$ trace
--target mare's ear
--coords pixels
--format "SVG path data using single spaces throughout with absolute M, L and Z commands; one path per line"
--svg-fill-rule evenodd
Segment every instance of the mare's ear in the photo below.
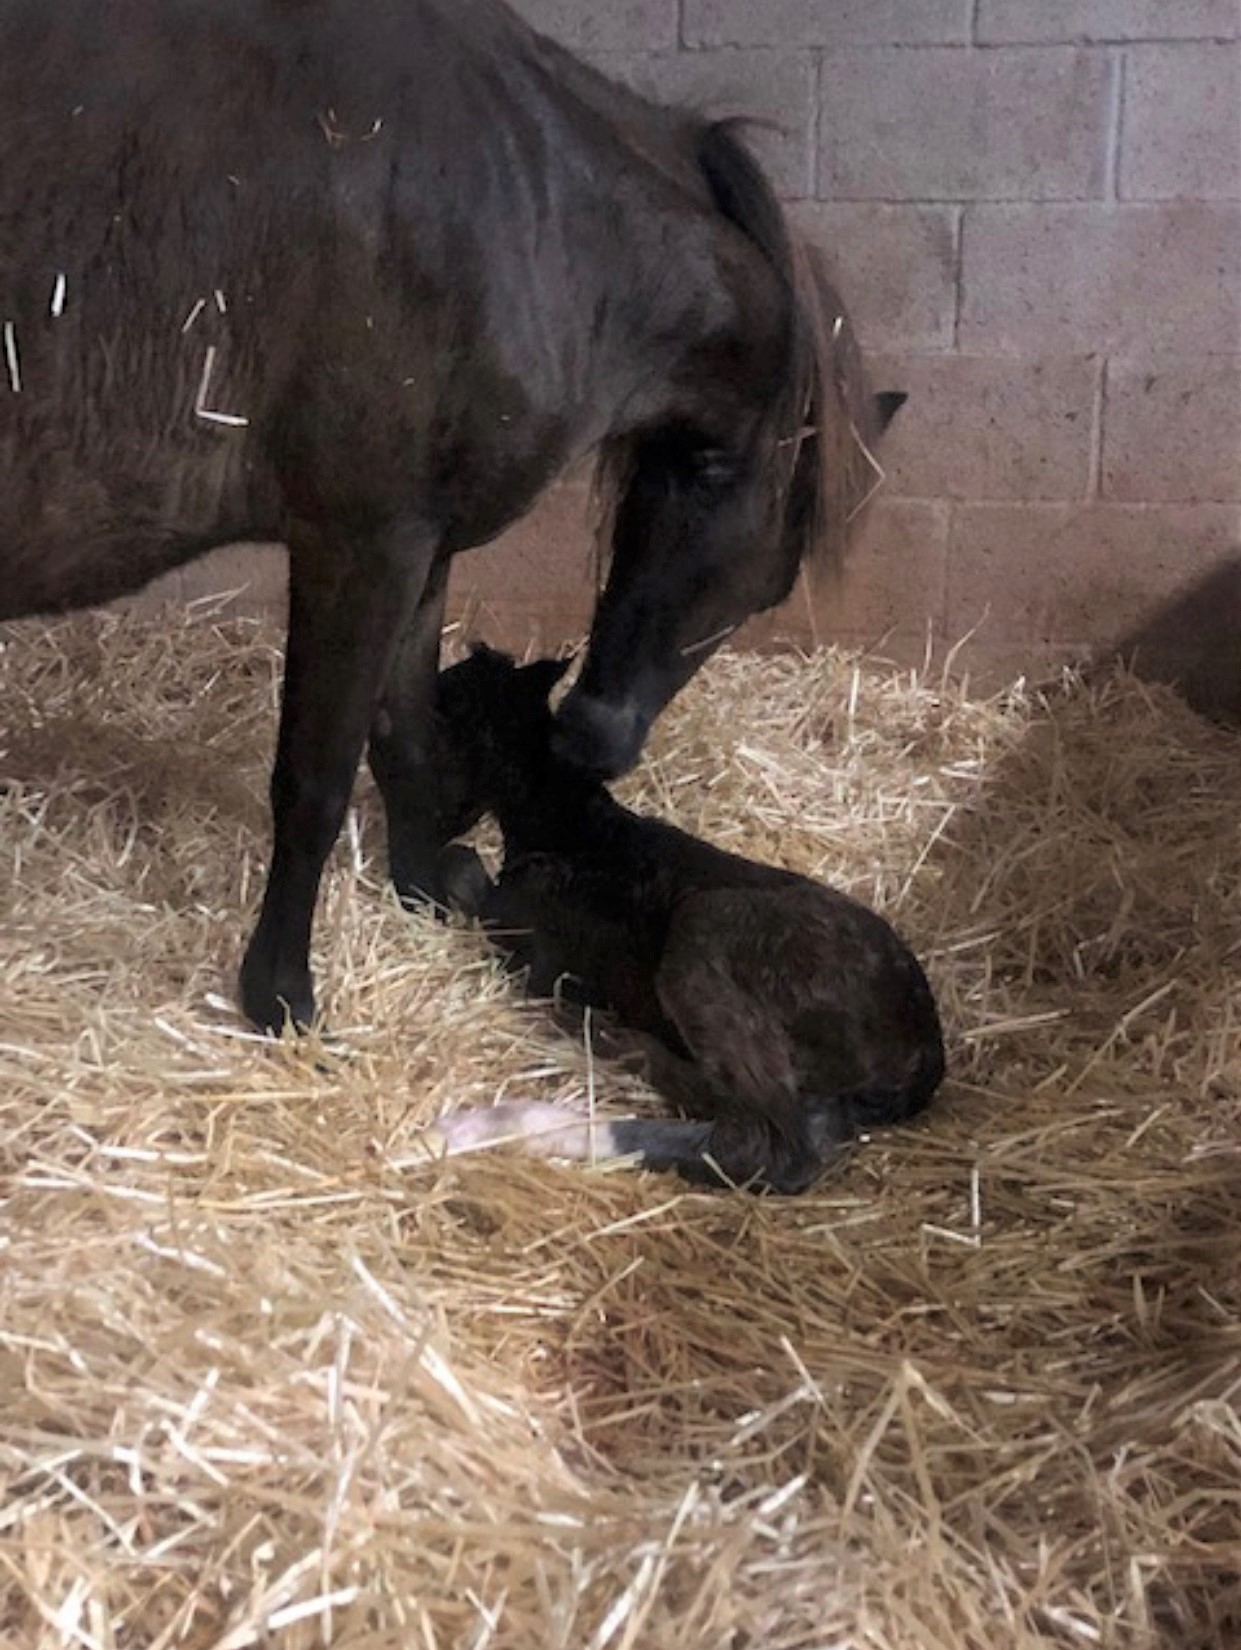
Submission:
M 879 392 L 874 398 L 875 410 L 880 433 L 885 432 L 892 420 L 908 398 L 906 392 L 894 391 Z
M 571 659 L 561 659 L 545 658 L 536 661 L 522 668 L 520 673 L 526 681 L 538 690 L 542 699 L 547 699 L 553 689 L 565 675 L 571 663 Z

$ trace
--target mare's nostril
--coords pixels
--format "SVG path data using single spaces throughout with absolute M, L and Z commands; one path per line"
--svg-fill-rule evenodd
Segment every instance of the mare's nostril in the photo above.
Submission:
M 556 719 L 552 740 L 554 752 L 565 761 L 603 779 L 615 779 L 634 765 L 640 755 L 648 724 L 632 705 L 615 708 L 594 697 L 574 691 L 566 699 Z

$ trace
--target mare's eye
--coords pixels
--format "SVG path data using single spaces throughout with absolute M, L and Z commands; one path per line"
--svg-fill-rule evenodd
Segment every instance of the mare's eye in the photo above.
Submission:
M 706 488 L 717 489 L 728 486 L 734 481 L 737 471 L 737 463 L 733 456 L 724 449 L 698 448 L 690 456 L 687 467 L 692 484 Z

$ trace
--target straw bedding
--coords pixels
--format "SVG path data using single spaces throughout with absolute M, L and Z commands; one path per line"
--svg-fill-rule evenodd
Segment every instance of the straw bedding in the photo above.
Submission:
M 670 1179 L 487 1155 L 427 1163 L 418 1133 L 442 1109 L 516 1096 L 628 1111 L 652 1104 L 637 1075 L 594 1058 L 512 994 L 476 933 L 401 914 L 384 885 L 381 822 L 365 781 L 326 885 L 317 962 L 328 1035 L 299 1047 L 252 1039 L 231 1006 L 234 971 L 260 886 L 279 655 L 259 626 L 107 617 L 11 628 L 0 665 L 0 1637 L 6 1647 L 423 1647 L 427 1650 L 1010 1650 L 1079 1646 L 1237 1647 L 1241 1621 L 1241 744 L 1124 674 L 991 698 L 839 656 L 717 659 L 665 718 L 629 795 L 728 845 L 831 878 L 890 913 L 929 963 L 950 1033 L 953 1079 L 923 1122 L 864 1142 L 814 1195 L 791 1202 L 685 1191 Z

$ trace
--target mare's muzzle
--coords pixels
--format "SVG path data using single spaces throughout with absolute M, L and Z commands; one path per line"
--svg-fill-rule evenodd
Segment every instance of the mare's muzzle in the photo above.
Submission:
M 593 776 L 606 780 L 613 779 L 628 771 L 638 761 L 651 722 L 631 703 L 613 706 L 598 698 L 575 689 L 566 698 L 557 716 L 553 736 L 553 749 L 558 756 Z

